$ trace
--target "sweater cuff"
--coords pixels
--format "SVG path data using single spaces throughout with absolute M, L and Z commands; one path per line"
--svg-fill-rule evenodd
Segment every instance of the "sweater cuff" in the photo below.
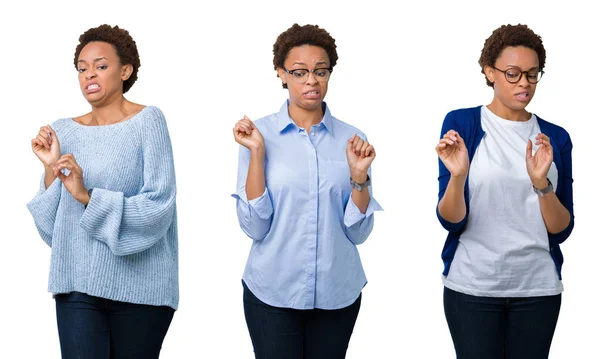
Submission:
M 61 181 L 57 177 L 48 188 L 44 188 L 45 186 L 43 183 L 35 197 L 27 204 L 27 207 L 39 226 L 43 228 L 52 228 L 54 225 L 54 216 L 48 216 L 49 213 L 55 213 L 61 196 Z

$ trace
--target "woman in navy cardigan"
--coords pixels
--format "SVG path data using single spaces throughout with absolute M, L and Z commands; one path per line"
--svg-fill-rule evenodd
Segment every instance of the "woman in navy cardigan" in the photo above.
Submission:
M 562 287 L 561 268 L 563 260 L 559 245 L 570 235 L 574 224 L 572 190 L 571 141 L 568 133 L 562 128 L 543 120 L 526 109 L 544 72 L 546 54 L 541 38 L 525 25 L 504 25 L 494 31 L 486 41 L 479 62 L 488 85 L 495 91 L 490 105 L 452 111 L 445 117 L 440 140 L 436 147 L 439 158 L 439 198 L 437 213 L 440 222 L 449 233 L 442 252 L 445 313 L 458 358 L 526 358 L 530 359 L 547 358 L 560 310 Z

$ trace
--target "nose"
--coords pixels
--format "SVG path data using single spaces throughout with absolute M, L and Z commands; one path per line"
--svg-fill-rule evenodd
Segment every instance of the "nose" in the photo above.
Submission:
M 318 81 L 314 72 L 308 72 L 307 77 L 306 83 L 309 84 L 313 84 L 318 82 Z M 312 76 L 312 81 L 311 79 Z
M 522 87 L 526 87 L 531 85 L 527 79 L 527 73 L 522 73 L 520 80 L 518 81 L 518 85 Z
M 93 68 L 94 67 L 87 69 L 87 71 L 85 71 L 85 76 L 86 80 L 89 80 L 96 77 L 95 72 Z

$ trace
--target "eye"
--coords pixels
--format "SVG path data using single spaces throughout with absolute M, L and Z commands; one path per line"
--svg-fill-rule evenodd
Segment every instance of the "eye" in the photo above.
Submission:
M 296 70 L 292 70 L 292 72 L 293 76 L 297 78 L 301 78 L 305 76 L 308 72 L 308 71 L 303 69 L 300 69 Z
M 527 73 L 527 77 L 531 79 L 537 79 L 539 75 L 539 72 L 535 71 L 537 72 L 531 72 Z
M 109 67 L 106 65 L 100 65 L 96 68 L 98 69 L 101 70 L 105 70 Z
M 516 70 L 507 70 L 506 72 L 506 76 L 509 78 L 514 79 L 518 78 L 521 74 L 521 72 Z
M 80 73 L 82 73 L 87 70 L 84 68 L 79 68 L 76 70 Z
M 321 77 L 326 77 L 328 75 L 329 71 L 328 69 L 317 69 L 314 73 L 316 76 Z

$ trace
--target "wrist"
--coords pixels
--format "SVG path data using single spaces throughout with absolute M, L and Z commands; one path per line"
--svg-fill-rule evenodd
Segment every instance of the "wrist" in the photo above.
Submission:
M 543 179 L 532 179 L 532 183 L 533 187 L 539 190 L 543 189 L 548 186 L 549 182 L 547 178 L 544 177 Z
M 363 183 L 367 181 L 367 179 L 368 175 L 367 172 L 354 172 L 356 173 L 351 172 L 351 180 L 357 183 Z
M 367 179 L 368 173 L 367 169 L 359 169 L 351 167 L 350 166 L 350 171 L 351 179 L 356 182 L 359 183 L 364 183 Z
M 263 144 L 259 144 L 261 145 L 257 145 L 249 147 L 252 156 L 264 156 L 265 152 L 265 149 Z
M 55 163 L 47 164 L 44 163 L 44 169 L 46 173 L 52 173 L 53 175 Z
M 78 201 L 85 205 L 83 206 L 86 207 L 91 199 L 91 197 L 93 189 L 91 188 L 87 190 L 81 195 L 81 200 Z

